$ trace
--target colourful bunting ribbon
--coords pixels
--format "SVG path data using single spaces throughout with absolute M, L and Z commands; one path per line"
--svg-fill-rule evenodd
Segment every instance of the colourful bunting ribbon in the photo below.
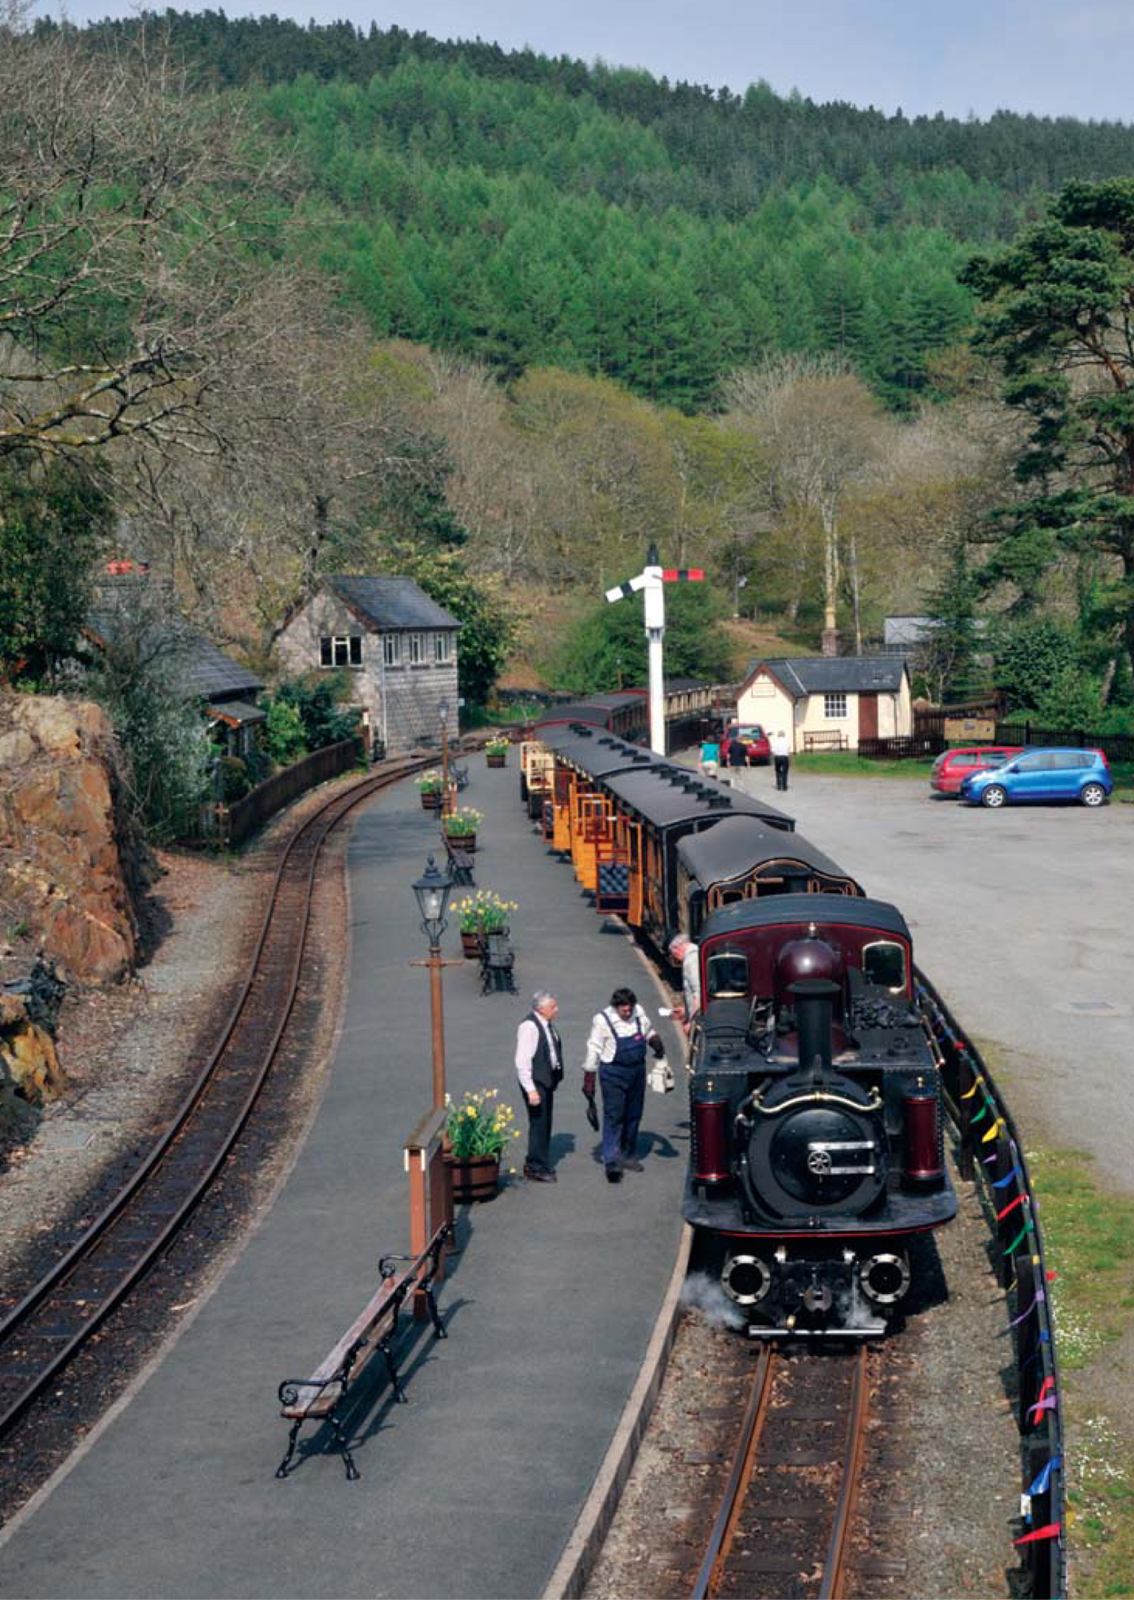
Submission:
M 1004 1187 L 1015 1178 L 1022 1178 L 1021 1170 L 1018 1166 L 1014 1166 L 1008 1174 L 1000 1179 L 992 1182 L 991 1187 L 997 1189 Z M 995 1159 L 995 1153 L 993 1156 L 987 1159 Z
M 1024 1193 L 1018 1195 L 997 1213 L 997 1221 L 1001 1220 L 1017 1207 L 1026 1202 L 1027 1197 Z
M 1047 1491 L 1051 1476 L 1054 1470 L 1062 1465 L 1060 1455 L 1055 1455 L 1047 1462 L 1033 1481 L 1027 1492 L 1031 1495 L 1040 1495 Z
M 1039 1540 L 1060 1537 L 1062 1530 L 1061 1523 L 1052 1523 L 1031 1532 L 1015 1540 L 1014 1544 L 1018 1546 Z

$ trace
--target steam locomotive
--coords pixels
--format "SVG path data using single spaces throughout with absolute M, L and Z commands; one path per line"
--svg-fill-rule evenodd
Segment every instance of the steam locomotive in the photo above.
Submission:
M 941 1076 L 936 1044 L 915 999 L 912 940 L 897 908 L 866 897 L 860 885 L 795 831 L 792 819 L 769 804 L 683 768 L 614 734 L 598 709 L 592 722 L 582 707 L 534 726 L 524 747 L 524 796 L 550 845 L 566 854 L 600 914 L 616 912 L 667 957 L 671 938 L 680 932 L 697 941 L 701 1005 L 692 1023 L 689 1042 L 691 1152 L 682 1211 L 718 1256 L 723 1290 L 743 1310 L 751 1336 L 866 1337 L 883 1334 L 911 1285 L 910 1241 L 954 1217 L 957 1201 L 944 1164 Z

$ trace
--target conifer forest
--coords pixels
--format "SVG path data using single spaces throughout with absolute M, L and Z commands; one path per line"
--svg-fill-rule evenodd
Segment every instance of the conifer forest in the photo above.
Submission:
M 30 20 L 18 0 L 0 6 L 0 582 L 13 600 L 0 624 L 0 676 L 44 673 L 82 606 L 82 562 L 46 596 L 36 590 L 29 549 L 70 538 L 81 505 L 86 553 L 141 554 L 169 580 L 184 611 L 252 663 L 270 671 L 274 637 L 323 571 L 408 572 L 467 621 L 472 698 L 483 699 L 510 662 L 547 686 L 607 687 L 600 589 L 638 570 L 651 540 L 672 565 L 704 565 L 712 580 L 683 623 L 688 669 L 738 674 L 746 647 L 716 624 L 739 614 L 805 654 L 833 614 L 844 650 L 871 648 L 887 615 L 929 615 L 939 623 L 922 690 L 953 701 L 996 685 L 1036 718 L 1117 731 L 1134 725 L 1134 422 L 1127 394 L 1134 375 L 1134 126 L 1000 112 L 987 120 L 907 116 L 777 94 L 762 80 L 743 93 L 405 31 L 168 12 L 82 28 Z

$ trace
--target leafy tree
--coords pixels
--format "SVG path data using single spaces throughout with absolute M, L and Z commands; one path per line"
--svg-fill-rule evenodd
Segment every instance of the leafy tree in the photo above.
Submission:
M 958 539 L 955 543 L 944 580 L 929 596 L 925 609 L 927 618 L 933 623 L 932 634 L 917 649 L 914 669 L 925 679 L 930 696 L 936 703 L 963 702 L 972 691 L 976 640 L 975 617 L 975 586 L 968 569 L 967 552 L 964 542 Z
M 571 630 L 548 668 L 553 686 L 579 694 L 612 691 L 620 687 L 643 686 L 648 682 L 648 652 L 641 603 L 636 597 L 594 608 Z M 674 584 L 666 594 L 665 672 L 668 677 L 691 677 L 714 682 L 728 680 L 733 668 L 730 643 L 719 625 L 729 611 L 720 595 L 706 583 Z
M 1066 685 L 1082 676 L 1077 641 L 1069 628 L 1051 619 L 1038 618 L 1019 623 L 1003 623 L 993 638 L 996 684 L 1005 693 L 1009 711 L 1037 713 L 1042 703 L 1051 711 L 1051 687 L 1057 684 Z
M 1030 431 L 1016 468 L 1021 498 L 1002 509 L 991 533 L 992 549 L 981 575 L 984 586 L 1007 585 L 1018 615 L 1039 608 L 1053 572 L 1083 559 L 1105 561 L 1106 581 L 1099 608 L 1121 631 L 1126 653 L 1134 663 L 1134 179 L 1115 179 L 1102 184 L 1069 183 L 1055 202 L 1049 219 L 1031 230 L 998 258 L 975 257 L 962 276 L 984 302 L 978 345 L 1002 360 L 1006 374 L 1005 399 L 1026 417 Z
M 264 747 L 273 762 L 280 766 L 286 766 L 296 761 L 305 753 L 306 747 L 303 720 L 296 706 L 281 696 L 274 696 L 265 704 L 266 715 L 262 736 Z
M 268 709 L 269 737 L 274 743 L 271 753 L 277 761 L 294 760 L 303 750 L 314 751 L 347 739 L 357 731 L 358 709 L 344 704 L 350 688 L 346 676 L 337 672 L 319 674 L 283 682 L 271 697 Z M 282 747 L 291 750 L 286 756 L 277 753 Z M 298 746 L 294 742 L 296 730 L 299 736 Z
M 0 681 L 20 677 L 34 683 L 51 674 L 56 664 L 73 653 L 90 602 L 93 565 L 106 540 L 111 520 L 110 501 L 97 478 L 59 461 L 45 463 L 24 452 L 0 463 Z

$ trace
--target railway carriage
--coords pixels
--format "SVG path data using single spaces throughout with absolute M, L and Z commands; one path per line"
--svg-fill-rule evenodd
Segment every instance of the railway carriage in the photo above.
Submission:
M 909 1241 L 953 1218 L 957 1201 L 944 1164 L 941 1080 L 935 1045 L 914 1000 L 912 943 L 906 922 L 891 904 L 843 894 L 790 894 L 739 903 L 708 916 L 701 930 L 699 953 L 703 1006 L 690 1038 L 692 1149 L 683 1210 L 688 1222 L 719 1243 L 723 1289 L 747 1313 L 749 1334 L 769 1337 L 882 1334 L 910 1285 Z
M 793 830 L 787 837 L 782 829 L 771 827 L 759 817 L 745 815 L 722 818 L 714 827 L 681 838 L 676 849 L 678 930 L 696 941 L 706 918 L 727 906 L 772 894 L 834 894 L 862 896 L 864 891 L 840 866 Z

